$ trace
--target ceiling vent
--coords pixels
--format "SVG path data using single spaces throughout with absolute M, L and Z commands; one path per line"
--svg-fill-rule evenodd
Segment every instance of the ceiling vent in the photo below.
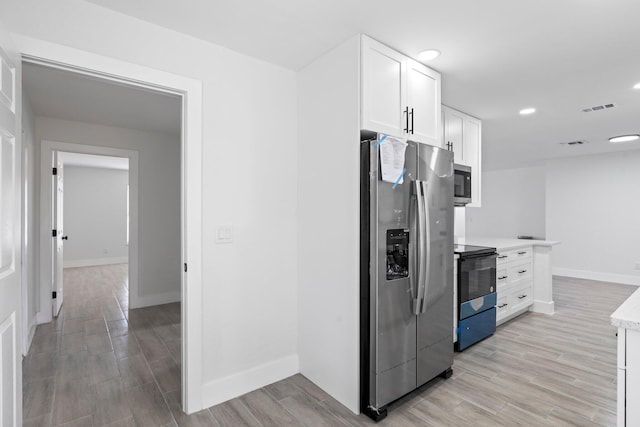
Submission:
M 559 143 L 562 145 L 574 146 L 586 144 L 588 142 L 584 141 L 573 141 L 569 142 L 565 142 Z
M 613 103 L 608 103 L 610 104 L 606 104 L 589 107 L 581 109 L 581 111 L 586 113 L 589 112 L 595 111 L 599 111 L 612 108 L 615 106 Z

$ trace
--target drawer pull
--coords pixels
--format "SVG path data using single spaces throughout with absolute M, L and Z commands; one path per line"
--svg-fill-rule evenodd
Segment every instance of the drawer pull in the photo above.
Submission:
M 522 299 L 527 297 L 526 293 L 525 295 L 522 295 L 518 296 L 518 299 Z
M 498 308 L 503 308 L 509 305 L 507 303 L 503 303 L 505 304 L 498 305 Z
M 522 274 L 527 272 L 527 270 L 522 270 L 517 272 L 520 274 Z
M 508 257 L 508 255 L 502 255 L 498 256 L 498 259 L 503 259 Z
M 528 253 L 525 251 L 521 251 L 517 253 L 519 254 L 517 255 L 524 255 Z
M 502 276 L 497 278 L 499 279 L 497 280 L 503 280 L 508 278 L 508 276 Z

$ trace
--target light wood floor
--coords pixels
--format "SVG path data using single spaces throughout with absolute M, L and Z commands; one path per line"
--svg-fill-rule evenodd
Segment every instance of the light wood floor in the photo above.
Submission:
M 126 266 L 66 270 L 75 292 L 65 283 L 67 294 L 61 317 L 51 324 L 39 326 L 30 352 L 23 365 L 25 426 L 314 426 L 356 426 L 375 425 L 367 417 L 354 415 L 303 376 L 297 375 L 187 417 L 179 409 L 180 366 L 179 303 L 129 311 L 126 302 Z M 448 380 L 437 379 L 392 410 L 379 426 L 614 426 L 616 406 L 616 330 L 610 325 L 609 316 L 637 287 L 582 280 L 554 277 L 555 316 L 528 313 L 499 327 L 495 335 L 456 355 L 454 362 L 454 375 Z

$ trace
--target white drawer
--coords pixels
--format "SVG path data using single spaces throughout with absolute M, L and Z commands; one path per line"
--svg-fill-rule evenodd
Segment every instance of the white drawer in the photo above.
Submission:
M 532 284 L 531 282 L 515 287 L 510 294 L 509 301 L 508 301 L 510 306 L 509 309 L 513 311 L 517 311 L 523 308 L 527 307 L 531 305 L 533 301 L 532 288 Z
M 509 251 L 501 251 L 503 252 L 498 252 L 498 256 L 496 260 L 496 263 L 499 268 L 502 264 L 503 265 L 511 260 L 509 256 Z
M 526 280 L 530 280 L 533 276 L 532 271 L 532 261 L 530 260 L 520 262 L 516 262 L 509 266 L 507 270 L 507 280 L 509 284 L 516 284 Z
M 504 264 L 509 262 L 523 260 L 532 258 L 532 246 L 509 250 L 498 251 L 497 266 L 499 267 Z
M 528 259 L 532 257 L 532 247 L 524 247 L 526 248 L 522 248 L 511 251 L 511 260 L 513 260 Z
M 496 320 L 498 321 L 505 317 L 508 313 L 509 309 L 508 295 L 498 295 L 496 306 Z
M 508 277 L 507 268 L 503 267 L 498 267 L 496 273 L 496 288 L 498 292 L 499 292 L 503 291 L 508 284 Z

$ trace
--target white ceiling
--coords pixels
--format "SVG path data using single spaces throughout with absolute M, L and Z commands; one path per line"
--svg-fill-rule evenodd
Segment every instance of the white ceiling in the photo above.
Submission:
M 41 116 L 92 123 L 102 125 L 179 135 L 181 130 L 181 100 L 179 96 L 117 83 L 84 75 L 24 62 L 22 74 L 24 92 L 35 114 Z
M 364 33 L 410 56 L 426 48 L 438 48 L 443 56 L 427 64 L 443 74 L 443 103 L 483 119 L 483 162 L 486 170 L 523 166 L 551 158 L 640 148 L 640 144 L 610 145 L 606 138 L 619 134 L 640 132 L 640 91 L 631 88 L 640 81 L 640 39 L 637 28 L 640 4 L 637 0 L 453 0 L 445 1 L 405 0 L 208 0 L 155 0 L 152 5 L 145 0 L 84 0 L 100 6 L 203 39 L 293 70 L 300 69 L 320 55 L 357 33 Z M 581 113 L 581 108 L 615 102 L 616 107 L 601 112 Z M 529 106 L 537 108 L 537 114 L 525 117 L 517 115 L 520 109 Z M 587 144 L 571 147 L 559 143 L 583 139 Z
M 127 158 L 116 157 L 66 152 L 59 152 L 58 156 L 64 166 L 73 166 L 84 167 L 101 168 L 123 170 L 129 170 L 129 159 Z

